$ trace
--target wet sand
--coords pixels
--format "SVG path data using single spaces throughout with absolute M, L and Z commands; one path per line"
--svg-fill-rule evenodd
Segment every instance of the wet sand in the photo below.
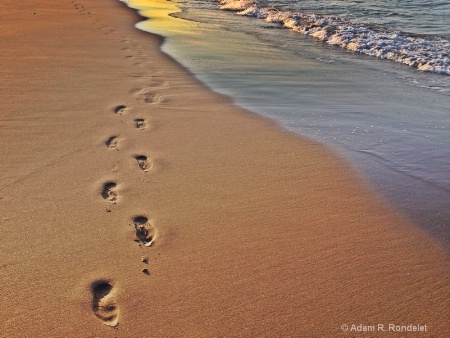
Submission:
M 0 138 L 0 204 L 2 305 L 0 330 L 3 336 L 335 336 L 402 336 L 406 333 L 388 332 L 388 325 L 427 325 L 423 336 L 448 336 L 449 259 L 446 251 L 396 213 L 368 189 L 342 161 L 324 147 L 285 132 L 272 123 L 234 106 L 228 99 L 208 90 L 177 64 L 159 51 L 163 38 L 136 30 L 133 25 L 141 19 L 118 1 L 50 1 L 42 2 L 4 0 L 0 5 L 0 34 L 2 38 Z M 375 325 L 377 332 L 342 332 L 341 325 Z M 384 324 L 384 333 L 376 325 Z

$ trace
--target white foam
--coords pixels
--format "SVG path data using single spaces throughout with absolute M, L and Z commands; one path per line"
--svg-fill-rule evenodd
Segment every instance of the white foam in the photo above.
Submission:
M 383 59 L 387 59 L 413 67 L 421 71 L 450 75 L 450 42 L 444 39 L 411 36 L 397 32 L 388 31 L 383 29 L 362 24 L 357 24 L 340 19 L 312 14 L 298 13 L 287 11 L 280 11 L 274 8 L 259 8 L 257 0 L 220 0 L 220 8 L 237 12 L 237 14 L 262 19 L 270 23 L 278 24 L 305 35 L 313 37 L 328 44 L 341 47 L 349 50 Z
M 242 11 L 246 9 L 251 6 L 254 2 L 253 0 L 220 0 L 220 9 L 224 10 L 237 11 Z

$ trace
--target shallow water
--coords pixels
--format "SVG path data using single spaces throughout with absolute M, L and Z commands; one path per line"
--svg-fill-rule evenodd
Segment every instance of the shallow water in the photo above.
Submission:
M 237 104 L 274 119 L 289 130 L 325 143 L 347 159 L 373 187 L 421 226 L 443 241 L 449 241 L 450 197 L 450 96 L 447 76 L 418 72 L 412 68 L 359 54 L 350 53 L 294 32 L 287 33 L 274 28 L 265 21 L 236 16 L 231 13 L 217 10 L 208 3 L 201 8 L 185 7 L 183 12 L 167 17 L 167 13 L 179 12 L 173 3 L 138 1 L 141 8 L 148 6 L 142 14 L 156 19 L 137 24 L 138 28 L 169 37 L 163 48 L 213 89 L 234 98 Z

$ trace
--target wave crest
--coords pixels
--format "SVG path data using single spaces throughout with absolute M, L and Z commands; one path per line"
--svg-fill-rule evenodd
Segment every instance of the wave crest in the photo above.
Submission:
M 355 23 L 336 18 L 303 13 L 296 13 L 289 11 L 281 11 L 273 7 L 267 8 L 260 7 L 257 0 L 220 0 L 220 9 L 234 11 L 239 15 L 263 19 L 268 22 L 281 25 L 302 34 L 307 35 L 331 45 L 338 46 L 342 48 L 383 59 L 387 59 L 413 67 L 421 71 L 450 75 L 450 42 L 441 38 L 423 37 L 384 29 L 359 23 Z

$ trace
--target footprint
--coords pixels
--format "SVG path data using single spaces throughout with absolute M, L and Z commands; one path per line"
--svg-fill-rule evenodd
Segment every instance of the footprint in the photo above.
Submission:
M 114 113 L 117 114 L 121 115 L 125 112 L 127 107 L 124 105 L 119 105 L 114 108 Z
M 139 156 L 135 156 L 136 161 L 137 159 L 138 164 L 141 169 L 142 170 L 146 172 L 151 168 L 151 164 L 148 161 L 147 156 L 143 155 L 137 155 Z
M 151 104 L 160 104 L 165 102 L 166 98 L 163 96 L 159 94 L 154 93 L 152 88 L 146 88 L 141 90 L 140 90 L 137 95 L 137 99 L 146 103 Z
M 106 325 L 114 327 L 118 325 L 119 315 L 119 310 L 116 304 L 115 299 L 115 294 L 112 285 L 106 281 L 102 280 L 96 282 L 92 284 L 92 297 L 93 295 L 92 307 L 95 315 Z
M 160 104 L 164 102 L 165 102 L 165 97 L 161 95 L 157 94 L 156 95 L 148 94 L 147 94 L 144 99 L 145 104 L 146 103 L 155 104 Z
M 118 150 L 118 143 L 119 141 L 118 136 L 111 136 L 105 143 L 107 147 L 111 149 L 115 149 Z
M 161 89 L 167 88 L 169 84 L 168 83 L 167 81 L 151 80 L 152 81 L 146 83 L 146 87 L 142 88 L 143 87 L 138 87 L 131 89 L 130 93 L 134 95 L 137 99 L 139 99 L 143 100 L 145 97 L 145 95 L 150 95 L 156 91 L 160 90 Z M 140 56 L 147 56 L 146 54 L 144 55 L 140 55 L 140 52 L 139 54 Z
M 136 233 L 136 237 L 135 241 L 139 243 L 141 243 L 148 247 L 150 247 L 153 243 L 156 235 L 156 231 L 152 225 L 149 221 L 147 217 L 142 216 L 138 216 L 133 219 L 133 223 Z
M 118 197 L 118 193 L 116 189 L 117 185 L 115 182 L 106 182 L 102 191 L 102 197 L 109 202 L 115 204 L 117 201 Z
M 139 119 L 141 118 L 134 120 L 136 128 L 141 129 L 141 130 L 146 128 L 146 123 L 144 119 Z

